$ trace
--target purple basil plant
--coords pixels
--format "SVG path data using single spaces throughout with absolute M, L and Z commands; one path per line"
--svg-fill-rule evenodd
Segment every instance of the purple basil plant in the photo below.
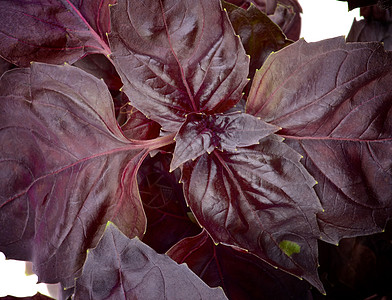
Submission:
M 0 250 L 10 259 L 31 261 L 40 282 L 61 284 L 60 298 L 95 299 L 311 299 L 325 293 L 325 283 L 319 275 L 319 249 L 321 244 L 337 245 L 341 239 L 374 234 L 383 231 L 392 215 L 392 54 L 378 42 L 346 42 L 344 36 L 312 43 L 299 39 L 301 7 L 296 0 L 233 1 L 206 0 L 4 0 L 0 2 L 0 54 L 2 58 L 0 85 Z M 351 7 L 362 6 L 364 1 L 348 1 Z

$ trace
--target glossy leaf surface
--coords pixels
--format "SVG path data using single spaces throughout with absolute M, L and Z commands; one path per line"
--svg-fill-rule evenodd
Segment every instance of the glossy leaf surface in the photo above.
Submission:
M 234 152 L 227 151 L 221 152 L 215 151 L 209 155 L 205 154 L 193 161 L 184 164 L 182 180 L 184 184 L 184 193 L 189 205 L 198 221 L 209 233 L 215 241 L 245 249 L 275 266 L 306 279 L 320 290 L 324 290 L 317 276 L 317 240 L 319 233 L 315 214 L 323 210 L 312 188 L 315 182 L 300 163 L 300 156 L 275 136 L 270 136 L 260 141 L 259 145 L 247 148 L 239 148 Z M 278 245 L 285 240 L 297 243 L 301 249 L 300 253 L 289 256 Z
M 382 45 L 375 43 L 361 43 L 345 44 L 343 37 L 307 44 L 304 40 L 294 44 L 271 56 L 256 76 L 247 104 L 247 112 L 284 128 L 278 133 L 286 138 L 286 142 L 305 157 L 302 161 L 307 169 L 319 183 L 315 188 L 325 211 L 318 214 L 319 224 L 323 234 L 323 239 L 333 243 L 344 237 L 374 233 L 383 229 L 387 220 L 392 216 L 392 160 L 392 91 L 390 83 L 392 79 L 392 54 L 383 50 Z
M 248 67 L 249 61 L 238 37 L 236 37 L 226 14 L 222 9 L 218 0 L 180 1 L 173 0 L 165 1 L 154 1 L 121 0 L 117 5 L 112 7 L 112 33 L 109 37 L 115 64 L 124 84 L 124 90 L 133 105 L 147 116 L 161 125 L 165 131 L 177 132 L 186 115 L 191 112 L 222 112 L 231 107 L 240 100 L 243 87 L 247 82 Z
M 220 288 L 211 289 L 203 282 L 185 265 L 179 265 L 166 255 L 158 254 L 152 249 L 136 238 L 132 239 L 127 238 L 119 229 L 112 224 L 108 225 L 104 234 L 97 247 L 89 252 L 81 277 L 76 280 L 75 298 L 80 299 L 193 299 L 227 299 Z
M 176 144 L 170 168 L 174 170 L 188 160 L 194 159 L 205 153 L 210 153 L 215 149 L 222 150 L 236 151 L 238 147 L 245 147 L 257 144 L 260 139 L 273 133 L 279 129 L 279 127 L 268 124 L 261 120 L 248 114 L 238 112 L 236 113 L 208 115 L 202 114 L 189 114 L 176 136 Z
M 101 53 L 105 55 L 110 54 L 106 34 L 110 29 L 109 4 L 113 4 L 116 0 L 39 0 L 35 1 L 27 0 L 5 0 L 0 2 L 0 55 L 16 65 L 23 66 L 28 66 L 31 61 L 35 61 L 59 64 L 66 62 L 72 63 L 87 53 Z
M 239 251 L 227 246 L 215 244 L 204 230 L 202 233 L 194 237 L 190 237 L 183 240 L 178 243 L 169 250 L 167 254 L 178 263 L 186 263 L 189 267 L 192 270 L 211 287 L 222 286 L 229 299 L 258 299 L 262 300 L 279 299 L 308 299 L 310 285 L 282 271 L 272 267 L 255 256 L 243 251 Z
M 107 221 L 112 220 L 130 237 L 143 235 L 146 221 L 137 187 L 136 173 L 148 146 L 132 143 L 123 136 L 115 120 L 111 96 L 104 82 L 75 67 L 49 65 L 34 63 L 30 69 L 17 69 L 9 72 L 1 78 L 0 87 L 1 98 L 0 105 L 0 250 L 9 258 L 32 261 L 39 280 L 50 283 L 61 281 L 65 288 L 72 285 L 83 264 L 86 250 L 97 243 Z

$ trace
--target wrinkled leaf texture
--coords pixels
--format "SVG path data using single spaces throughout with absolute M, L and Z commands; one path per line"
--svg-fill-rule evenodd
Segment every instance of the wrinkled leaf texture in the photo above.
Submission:
M 215 149 L 222 150 L 236 151 L 238 147 L 245 147 L 257 144 L 259 140 L 279 130 L 279 127 L 271 125 L 251 115 L 239 112 L 235 113 L 209 115 L 201 114 L 191 114 L 187 115 L 186 120 L 175 137 L 176 144 L 170 169 L 174 170 L 185 162 L 196 158 L 205 153 L 210 153 Z
M 103 236 L 96 248 L 89 251 L 82 275 L 76 280 L 75 299 L 196 299 L 227 299 L 222 289 L 209 287 L 184 264 L 179 265 L 166 255 L 157 253 L 137 238 L 129 239 L 116 227 L 111 222 L 107 227 Z
M 124 90 L 133 105 L 147 116 L 161 125 L 164 131 L 177 132 L 186 115 L 191 112 L 203 112 L 207 113 L 222 112 L 231 107 L 241 99 L 242 90 L 247 81 L 249 60 L 238 37 L 236 37 L 226 13 L 222 9 L 219 0 L 154 1 L 121 0 L 111 8 L 112 31 L 109 37 L 113 60 L 124 84 Z
M 310 285 L 282 271 L 272 267 L 255 256 L 244 251 L 239 251 L 221 244 L 216 246 L 205 230 L 203 232 L 196 236 L 187 238 L 181 241 L 171 248 L 167 253 L 170 257 L 178 263 L 186 263 L 190 269 L 196 273 L 202 280 L 212 287 L 222 286 L 229 299 L 256 299 L 260 300 L 281 299 L 308 299 Z
M 115 222 L 128 237 L 143 236 L 146 224 L 145 217 L 137 187 L 136 172 L 148 149 L 147 144 L 131 142 L 123 136 L 115 120 L 112 100 L 105 84 L 91 75 L 75 67 L 50 65 L 35 63 L 28 69 L 15 69 L 2 76 L 0 84 L 0 221 L 0 250 L 9 258 L 32 261 L 39 280 L 50 283 L 61 282 L 64 287 L 72 286 L 74 280 L 83 265 L 86 249 L 95 246 L 108 220 Z
M 72 63 L 88 53 L 100 53 L 106 55 L 110 54 L 106 35 L 110 30 L 109 4 L 114 4 L 116 0 L 5 0 L 0 2 L 0 55 L 18 66 L 28 66 L 31 61 L 59 64 L 66 62 Z
M 312 187 L 315 182 L 300 163 L 300 155 L 283 143 L 277 136 L 272 135 L 261 140 L 259 145 L 246 148 L 239 148 L 235 151 L 228 151 L 220 152 L 216 150 L 209 155 L 205 154 L 193 161 L 184 164 L 182 178 L 185 197 L 199 224 L 207 230 L 215 242 L 231 245 L 245 249 L 273 265 L 299 277 L 303 277 L 316 287 L 323 292 L 323 288 L 317 274 L 317 239 L 320 235 L 315 214 L 321 211 L 321 206 Z M 287 255 L 280 245 L 285 241 L 296 243 L 300 248 L 299 253 Z
M 375 43 L 346 43 L 342 37 L 309 44 L 302 40 L 270 56 L 256 76 L 248 99 L 246 111 L 284 129 L 277 133 L 286 138 L 285 142 L 304 156 L 302 161 L 306 168 L 318 182 L 315 188 L 325 211 L 317 215 L 323 240 L 336 244 L 341 238 L 372 233 L 381 231 L 392 214 L 392 90 L 392 52 L 385 52 L 381 44 Z

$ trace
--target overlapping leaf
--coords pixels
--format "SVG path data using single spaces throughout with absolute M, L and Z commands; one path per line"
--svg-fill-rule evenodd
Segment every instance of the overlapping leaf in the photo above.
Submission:
M 130 240 L 117 228 L 110 223 L 97 247 L 89 252 L 82 274 L 76 281 L 75 298 L 80 299 L 188 299 L 226 299 L 222 289 L 217 288 L 211 289 L 203 282 L 185 265 L 179 265 L 166 255 L 159 254 L 136 238 Z
M 374 41 L 379 42 L 383 42 L 385 50 L 392 50 L 392 10 L 383 9 L 378 6 L 368 6 L 360 9 L 360 14 L 365 18 L 358 21 L 354 19 L 352 26 L 348 35 L 345 41 L 352 42 L 369 42 Z
M 271 52 L 277 51 L 291 43 L 286 37 L 281 30 L 268 16 L 252 5 L 246 10 L 231 4 L 227 2 L 223 2 L 223 6 L 227 9 L 229 17 L 235 31 L 240 37 L 245 49 L 246 53 L 250 55 L 250 68 L 249 77 L 253 79 L 256 69 L 260 68 L 265 60 Z
M 133 105 L 150 118 L 160 123 L 165 131 L 177 132 L 186 115 L 191 112 L 221 112 L 231 107 L 240 100 L 243 87 L 247 81 L 249 59 L 246 55 L 238 37 L 236 37 L 226 14 L 222 9 L 218 0 L 154 1 L 120 0 L 117 5 L 112 7 L 112 33 L 109 37 L 115 64 L 124 84 L 124 90 Z
M 139 171 L 138 175 L 139 189 L 145 212 L 148 220 L 147 229 L 142 241 L 159 253 L 164 253 L 172 246 L 183 238 L 198 234 L 201 230 L 199 226 L 193 222 L 191 213 L 186 204 L 182 190 L 182 186 L 179 182 L 180 177 L 179 170 L 169 173 L 169 167 L 172 156 L 171 154 L 158 153 L 153 157 L 147 157 L 144 161 Z
M 306 279 L 320 290 L 324 291 L 322 285 L 318 278 L 317 271 L 317 239 L 320 235 L 315 214 L 322 210 L 316 195 L 312 188 L 315 182 L 300 163 L 300 156 L 276 137 L 272 135 L 261 140 L 259 145 L 246 148 L 240 148 L 236 151 L 213 152 L 209 155 L 205 154 L 195 160 L 184 164 L 182 180 L 184 184 L 184 194 L 197 220 L 210 234 L 215 241 L 243 248 L 279 268 Z
M 146 152 L 147 146 L 129 142 L 122 134 L 115 120 L 111 96 L 104 83 L 78 68 L 69 66 L 57 66 L 34 63 L 30 69 L 18 69 L 8 72 L 0 80 L 0 250 L 9 258 L 32 261 L 40 281 L 52 283 L 61 281 L 64 287 L 72 286 L 75 276 L 79 273 L 84 261 L 86 249 L 96 244 L 108 220 L 112 220 L 130 237 L 143 235 L 146 221 L 137 187 L 136 172 Z
M 178 263 L 186 263 L 189 267 L 194 272 L 211 287 L 221 286 L 224 290 L 229 299 L 308 299 L 310 285 L 282 271 L 272 267 L 255 256 L 244 251 L 239 251 L 227 246 L 221 245 L 215 245 L 212 240 L 204 230 L 199 235 L 182 240 L 170 249 L 167 254 Z
M 155 138 L 159 136 L 160 128 L 159 124 L 152 120 L 148 118 L 139 111 L 133 107 L 129 107 L 126 112 L 126 119 L 125 123 L 121 127 L 123 134 L 129 139 L 143 139 L 143 140 Z
M 333 39 L 309 44 L 303 41 L 294 44 L 271 56 L 256 76 L 248 101 L 246 111 L 266 121 L 284 128 L 279 133 L 286 138 L 286 142 L 305 157 L 302 161 L 311 174 L 320 183 L 314 187 L 326 212 L 318 214 L 319 223 L 325 240 L 335 243 L 343 237 L 374 233 L 383 229 L 387 220 L 392 217 L 392 86 L 392 53 L 384 51 L 380 43 L 346 43 L 342 37 Z
M 28 0 L 5 0 L 0 2 L 0 55 L 16 65 L 23 66 L 28 66 L 31 61 L 35 61 L 58 64 L 65 62 L 72 63 L 87 53 L 101 53 L 105 55 L 110 54 L 106 34 L 110 29 L 109 4 L 113 4 L 116 0 L 38 0 L 34 1 Z
M 300 13 L 302 13 L 302 8 L 297 0 L 226 0 L 222 2 L 227 2 L 233 4 L 238 7 L 244 9 L 258 10 L 264 12 L 273 22 L 279 26 L 287 37 L 292 40 L 298 40 L 300 34 L 301 28 L 301 18 Z
M 236 151 L 238 147 L 245 147 L 257 144 L 259 140 L 279 130 L 279 127 L 268 124 L 257 118 L 248 114 L 239 112 L 235 113 L 207 115 L 203 114 L 189 114 L 176 136 L 176 144 L 170 169 L 174 170 L 188 160 L 194 159 L 205 153 L 211 153 L 214 149 L 223 150 Z

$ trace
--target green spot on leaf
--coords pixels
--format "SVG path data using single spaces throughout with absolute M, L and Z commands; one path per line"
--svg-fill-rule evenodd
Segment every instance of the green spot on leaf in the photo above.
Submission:
M 300 245 L 294 242 L 288 240 L 284 240 L 279 243 L 279 246 L 281 249 L 286 254 L 291 257 L 293 253 L 299 253 L 301 248 Z

